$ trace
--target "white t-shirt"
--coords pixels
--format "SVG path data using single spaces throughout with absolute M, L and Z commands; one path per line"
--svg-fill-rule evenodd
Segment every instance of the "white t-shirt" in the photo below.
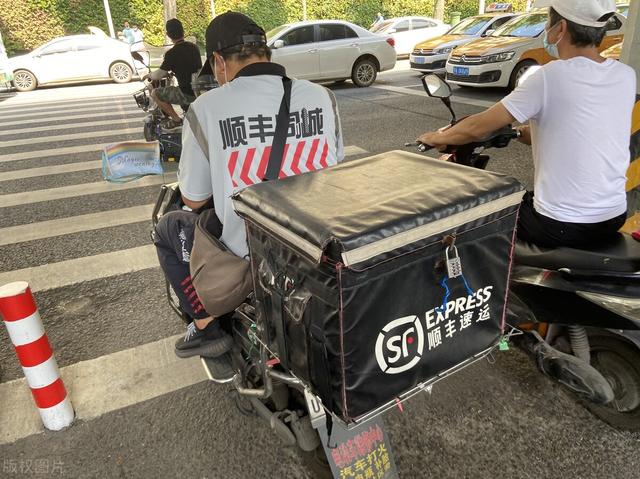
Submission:
M 514 91 L 502 100 L 502 104 L 521 124 L 530 121 L 535 169 L 534 188 L 534 206 L 537 212 L 558 221 L 588 224 L 602 222 L 623 214 L 627 210 L 625 187 L 630 158 L 629 150 L 632 112 L 636 93 L 636 75 L 631 67 L 610 59 L 599 64 L 582 56 L 570 59 L 553 61 L 532 74 Z
M 283 94 L 282 78 L 273 71 L 285 72 L 281 66 L 271 63 L 260 63 L 248 66 L 232 81 L 197 98 L 187 113 L 182 131 L 182 151 L 178 174 L 181 193 L 190 200 L 201 201 L 213 196 L 216 213 L 223 225 L 222 241 L 235 255 L 246 257 L 248 252 L 244 222 L 234 211 L 231 197 L 235 192 L 261 181 L 266 171 L 276 125 L 276 115 L 279 110 Z M 322 86 L 303 80 L 293 80 L 290 105 L 289 132 L 280 177 L 290 176 L 334 165 L 344 159 L 343 145 L 337 105 L 332 92 Z

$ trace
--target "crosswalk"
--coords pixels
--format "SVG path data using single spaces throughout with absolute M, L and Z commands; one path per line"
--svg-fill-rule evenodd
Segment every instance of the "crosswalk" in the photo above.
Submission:
M 17 280 L 28 280 L 36 296 L 45 324 L 54 342 L 59 365 L 80 378 L 68 387 L 81 417 L 89 418 L 175 390 L 167 386 L 184 387 L 203 379 L 199 364 L 168 361 L 162 374 L 145 386 L 145 394 L 135 396 L 136 381 L 158 366 L 147 364 L 141 352 L 150 343 L 140 331 L 146 328 L 166 328 L 165 339 L 151 349 L 164 358 L 181 326 L 164 301 L 163 284 L 155 250 L 149 239 L 150 217 L 160 184 L 175 181 L 175 164 L 162 176 L 147 177 L 127 184 L 110 184 L 101 179 L 100 151 L 107 143 L 141 139 L 143 115 L 130 94 L 131 86 L 121 94 L 114 94 L 115 87 L 109 86 L 104 95 L 99 94 L 101 85 L 90 90 L 84 98 L 68 96 L 57 101 L 50 92 L 43 101 L 30 102 L 18 94 L 19 101 L 0 103 L 0 285 Z M 31 404 L 22 400 L 20 406 L 0 409 L 0 444 L 13 441 L 38 431 Z M 6 404 L 22 394 L 21 373 L 4 329 L 0 327 L 0 361 L 3 365 L 3 376 L 0 383 L 0 404 Z M 95 355 L 81 344 L 68 344 L 69 330 L 82 314 L 100 316 L 100 328 L 86 333 L 104 336 L 114 360 Z M 112 364 L 118 364 L 119 384 L 126 384 L 113 403 L 102 405 L 109 381 L 97 364 Z M 159 298 L 155 313 L 139 306 L 147 297 Z M 345 156 L 365 155 L 367 151 L 353 144 L 345 147 Z M 131 333 L 122 325 L 121 312 L 127 312 L 136 326 Z M 95 392 L 81 390 L 81 384 L 99 384 Z M 112 338 L 122 338 L 122 344 L 135 345 L 129 354 L 118 340 Z M 147 284 L 154 284 L 154 292 L 138 288 Z M 91 374 L 102 376 L 93 382 L 85 378 Z M 46 324 L 49 316 L 59 318 L 55 323 Z M 118 310 L 117 318 L 102 312 Z M 135 361 L 123 361 L 122 357 L 136 357 Z M 157 308 L 165 312 L 158 317 Z

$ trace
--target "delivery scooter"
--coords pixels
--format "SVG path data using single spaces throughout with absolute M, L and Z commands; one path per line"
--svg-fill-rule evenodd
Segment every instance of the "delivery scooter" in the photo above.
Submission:
M 640 432 L 640 243 L 627 234 L 620 234 L 610 242 L 589 250 L 566 248 L 546 249 L 518 242 L 515 251 L 515 267 L 511 278 L 508 322 L 512 341 L 530 354 L 541 371 L 569 388 L 593 414 L 616 428 Z M 505 148 L 517 135 L 516 131 L 508 127 L 483 140 L 449 150 L 445 160 L 477 168 L 485 169 L 490 159 L 484 152 L 488 148 Z M 451 105 L 451 89 L 445 81 L 435 75 L 426 75 L 422 81 L 427 95 L 442 100 L 452 113 L 452 125 L 456 120 Z M 429 145 L 417 144 L 419 151 L 429 151 Z

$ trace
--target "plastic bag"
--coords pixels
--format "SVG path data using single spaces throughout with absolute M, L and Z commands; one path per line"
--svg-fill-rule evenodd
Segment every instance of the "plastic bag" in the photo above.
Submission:
M 159 142 L 130 141 L 116 144 L 107 145 L 102 152 L 102 173 L 105 180 L 112 182 L 120 183 L 132 181 L 148 175 L 160 175 L 164 173 L 160 157 Z

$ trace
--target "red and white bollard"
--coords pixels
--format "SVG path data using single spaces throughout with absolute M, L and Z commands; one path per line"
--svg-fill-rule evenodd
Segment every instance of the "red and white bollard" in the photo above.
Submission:
M 74 411 L 60 376 L 57 364 L 47 337 L 33 296 L 27 282 L 19 281 L 0 287 L 0 316 L 3 320 L 20 362 L 45 428 L 52 430 L 60 430 L 70 425 L 74 418 Z

